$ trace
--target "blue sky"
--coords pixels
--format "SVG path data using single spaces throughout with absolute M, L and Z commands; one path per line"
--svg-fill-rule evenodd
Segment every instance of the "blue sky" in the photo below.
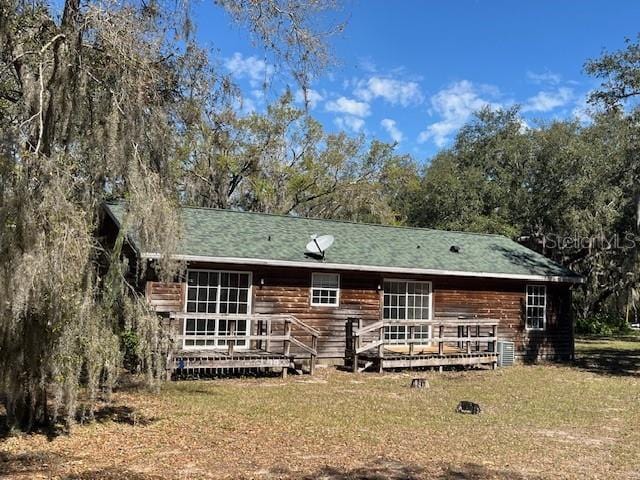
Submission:
M 527 123 L 556 118 L 584 117 L 585 95 L 599 83 L 583 74 L 584 60 L 599 56 L 604 49 L 613 50 L 623 47 L 625 37 L 635 38 L 640 31 L 640 2 L 583 0 L 579 1 L 484 1 L 352 0 L 345 3 L 342 18 L 348 19 L 345 32 L 331 41 L 338 64 L 312 83 L 312 114 L 329 130 L 343 129 L 386 141 L 398 141 L 398 151 L 411 153 L 419 160 L 427 159 L 439 150 L 448 146 L 459 127 L 469 119 L 473 111 L 485 105 L 502 106 L 520 104 Z M 245 31 L 234 25 L 220 8 L 206 2 L 195 6 L 195 18 L 202 44 L 212 48 L 221 59 L 221 67 L 231 74 L 244 93 L 246 110 L 262 110 L 266 102 L 278 97 L 287 80 L 279 69 L 271 65 L 264 51 L 253 46 Z M 266 78 L 272 86 L 265 91 L 260 87 Z

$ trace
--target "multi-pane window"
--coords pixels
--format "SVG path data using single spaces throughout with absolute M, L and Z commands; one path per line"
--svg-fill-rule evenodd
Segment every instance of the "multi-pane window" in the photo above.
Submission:
M 545 328 L 546 316 L 546 286 L 542 285 L 527 285 L 526 290 L 526 328 L 529 330 L 540 330 Z
M 385 280 L 384 285 L 383 314 L 383 320 L 397 322 L 398 324 L 385 327 L 385 340 L 389 343 L 404 343 L 409 337 L 410 330 L 406 325 L 402 325 L 402 321 L 409 320 L 431 320 L 431 282 L 426 282 L 395 280 Z M 429 340 L 429 325 L 414 326 L 414 338 Z
M 311 306 L 339 306 L 339 290 L 340 278 L 339 274 L 329 273 L 313 273 L 312 276 L 311 299 Z
M 223 338 L 207 338 L 213 336 L 224 337 L 234 331 L 236 335 L 248 335 L 250 323 L 247 319 L 218 318 L 215 314 L 228 315 L 241 315 L 250 313 L 250 273 L 216 271 L 190 270 L 187 274 L 187 313 L 208 314 L 205 319 L 199 315 L 192 318 L 186 317 L 184 328 L 185 338 L 184 343 L 185 347 L 224 347 L 228 342 Z M 235 346 L 242 347 L 247 345 L 246 340 L 236 340 Z

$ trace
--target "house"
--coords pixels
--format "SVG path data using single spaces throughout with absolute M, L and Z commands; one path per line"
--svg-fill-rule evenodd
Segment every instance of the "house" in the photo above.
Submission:
M 573 356 L 573 326 L 571 310 L 571 286 L 581 282 L 581 276 L 503 236 L 378 225 L 202 208 L 184 208 L 181 212 L 184 228 L 176 258 L 186 263 L 185 275 L 171 283 L 158 283 L 151 267 L 140 285 L 151 304 L 172 329 L 174 342 L 171 370 L 237 368 L 282 368 L 284 374 L 290 366 L 314 367 L 317 362 L 328 364 L 350 364 L 353 368 L 444 367 L 451 365 L 497 365 L 497 342 L 513 342 L 516 361 L 565 360 Z M 106 204 L 103 234 L 114 238 L 125 216 L 125 204 Z M 160 255 L 139 250 L 135 238 L 129 238 L 130 263 L 154 261 Z M 331 235 L 335 241 L 315 251 L 313 237 Z

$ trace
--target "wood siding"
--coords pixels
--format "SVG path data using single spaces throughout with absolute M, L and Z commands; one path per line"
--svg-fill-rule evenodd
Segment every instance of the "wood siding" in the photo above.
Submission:
M 521 361 L 535 361 L 539 359 L 569 359 L 573 352 L 573 332 L 571 312 L 571 294 L 569 286 L 564 284 L 547 284 L 547 321 L 545 331 L 526 331 L 524 319 L 527 281 L 476 279 L 455 277 L 395 276 L 388 277 L 431 281 L 433 290 L 433 307 L 435 317 L 452 318 L 465 317 L 495 319 L 499 320 L 498 339 L 514 341 L 516 346 L 516 356 Z M 322 332 L 318 344 L 318 357 L 330 363 L 342 363 L 345 350 L 345 322 L 348 317 L 362 317 L 364 325 L 381 319 L 382 292 L 377 288 L 383 285 L 385 275 L 359 272 L 340 272 L 340 301 L 338 307 L 319 307 L 310 305 L 311 269 L 255 267 L 245 268 L 235 265 L 191 264 L 190 268 L 202 268 L 216 270 L 250 271 L 253 275 L 252 302 L 254 314 L 292 314 L 308 325 Z M 181 330 L 181 324 L 173 327 Z
M 318 344 L 318 352 L 319 358 L 343 359 L 345 350 L 345 324 L 348 317 L 361 317 L 365 323 L 377 321 L 380 317 L 380 294 L 377 288 L 380 279 L 375 275 L 341 273 L 339 307 L 319 307 L 310 305 L 311 270 L 275 269 L 255 270 L 254 280 L 257 284 L 254 289 L 254 312 L 274 314 L 285 313 L 293 314 L 303 322 L 321 332 Z M 265 285 L 259 285 L 263 279 Z

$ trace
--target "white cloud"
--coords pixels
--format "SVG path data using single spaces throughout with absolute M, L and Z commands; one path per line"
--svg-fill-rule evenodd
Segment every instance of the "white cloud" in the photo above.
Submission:
M 373 73 L 377 71 L 377 68 L 375 63 L 372 59 L 371 57 L 364 57 L 359 59 L 359 65 L 362 69 L 363 70 L 367 72 Z
M 592 115 L 593 110 L 593 106 L 588 103 L 588 98 L 592 92 L 586 92 L 584 95 L 578 98 L 572 111 L 572 115 L 579 121 L 582 123 L 588 123 L 593 120 Z
M 370 115 L 370 111 L 369 104 L 365 102 L 361 102 L 341 96 L 336 100 L 328 101 L 325 106 L 327 111 L 347 114 L 360 117 L 364 117 Z
M 364 126 L 364 120 L 360 118 L 352 116 L 344 116 L 342 117 L 338 117 L 334 119 L 334 123 L 342 130 L 350 130 L 357 133 L 357 132 L 361 131 Z
M 312 89 L 307 89 L 307 100 L 311 109 L 314 109 L 318 103 L 324 100 L 324 96 L 317 91 Z M 304 93 L 301 88 L 295 92 L 295 101 L 299 103 L 304 103 L 305 99 L 304 98 Z
M 534 96 L 529 98 L 523 106 L 522 108 L 522 112 L 547 112 L 559 107 L 567 105 L 574 97 L 572 88 L 561 87 L 553 91 L 541 91 Z
M 488 95 L 493 98 L 499 96 L 499 92 L 496 87 L 485 85 L 476 86 L 466 79 L 455 83 L 432 96 L 430 100 L 432 111 L 442 118 L 428 127 L 418 135 L 418 142 L 422 143 L 432 139 L 437 147 L 443 147 L 449 140 L 450 136 L 466 123 L 475 112 L 487 106 L 497 109 L 500 105 L 484 98 L 480 95 Z
M 412 104 L 419 104 L 423 102 L 424 98 L 418 83 L 414 81 L 405 81 L 377 76 L 373 76 L 366 80 L 361 80 L 354 91 L 354 95 L 360 99 L 368 102 L 376 98 L 382 98 L 393 105 L 399 104 L 406 107 Z
M 268 82 L 274 71 L 273 66 L 268 64 L 264 61 L 254 56 L 244 57 L 241 53 L 237 52 L 230 58 L 226 59 L 224 65 L 231 74 L 238 78 L 247 78 L 252 87 L 256 88 Z
M 381 125 L 388 133 L 394 142 L 399 143 L 404 139 L 403 133 L 398 129 L 395 121 L 391 119 L 386 118 L 381 121 Z
M 549 84 L 556 85 L 560 83 L 562 79 L 562 75 L 547 71 L 540 73 L 533 72 L 531 71 L 527 71 L 526 75 L 529 80 L 533 83 L 538 84 Z

